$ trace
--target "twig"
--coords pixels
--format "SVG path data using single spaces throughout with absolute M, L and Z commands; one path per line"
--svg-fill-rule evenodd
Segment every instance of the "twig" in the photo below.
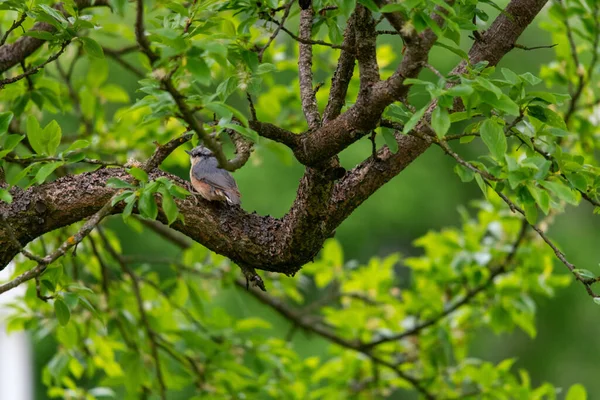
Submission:
M 183 250 L 187 249 L 191 247 L 191 242 L 184 235 L 177 233 L 163 224 L 159 222 L 151 220 L 145 219 L 140 218 L 139 221 L 144 225 L 165 239 L 174 244 Z
M 549 49 L 553 48 L 559 44 L 546 45 L 529 47 L 515 43 L 513 46 L 515 48 L 528 51 L 540 49 Z
M 8 153 L 4 158 L 6 161 L 17 164 L 24 165 L 28 165 L 39 162 L 46 162 L 63 161 L 68 162 L 68 158 L 62 157 L 37 157 L 19 158 L 17 154 Z M 106 167 L 110 166 L 119 167 L 123 167 L 123 164 L 111 161 L 106 161 L 95 159 L 85 158 L 76 162 L 81 163 L 86 163 L 96 165 L 100 165 Z
M 116 51 L 107 48 L 103 48 L 104 54 L 110 57 L 124 68 L 140 78 L 145 76 L 144 72 L 123 59 L 121 52 Z M 136 45 L 136 49 L 140 49 L 137 47 Z
M 251 121 L 257 121 L 257 114 L 256 110 L 251 94 L 247 92 L 246 95 L 247 100 L 248 100 L 251 118 Z
M 263 18 L 280 26 L 281 26 L 281 30 L 288 34 L 291 38 L 300 43 L 310 45 L 319 45 L 333 48 L 334 49 L 338 49 L 345 50 L 349 52 L 353 52 L 353 49 L 346 47 L 343 45 L 338 45 L 326 42 L 319 40 L 313 40 L 299 37 L 289 30 L 283 26 L 280 22 L 266 14 L 261 14 L 261 18 Z
M 27 17 L 27 16 L 26 12 L 20 15 L 20 16 L 17 20 L 13 21 L 12 25 L 9 28 L 5 33 L 0 40 L 0 46 L 4 45 L 9 36 L 11 32 L 18 28 L 24 22 Z
M 50 57 L 45 61 L 41 64 L 28 70 L 21 74 L 14 77 L 5 79 L 0 81 L 0 89 L 3 89 L 7 84 L 11 84 L 31 75 L 36 73 L 48 64 L 54 61 L 63 54 L 66 48 L 70 43 L 70 41 L 65 41 L 62 45 L 59 51 Z
M 258 56 L 259 62 L 262 62 L 264 53 L 274 40 L 284 25 L 289 15 L 292 6 L 295 1 L 291 0 L 284 7 L 284 13 L 282 17 L 281 22 L 269 38 L 267 42 L 258 52 Z

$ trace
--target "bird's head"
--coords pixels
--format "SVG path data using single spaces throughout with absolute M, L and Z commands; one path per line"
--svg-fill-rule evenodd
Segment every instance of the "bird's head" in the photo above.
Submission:
M 201 159 L 210 157 L 214 157 L 214 154 L 209 149 L 201 145 L 196 147 L 191 150 L 185 150 L 190 156 L 193 162 Z

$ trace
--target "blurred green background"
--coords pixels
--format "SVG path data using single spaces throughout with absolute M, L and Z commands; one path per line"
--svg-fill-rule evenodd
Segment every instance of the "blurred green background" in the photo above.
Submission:
M 382 256 L 398 251 L 407 256 L 420 255 L 420 249 L 412 247 L 411 242 L 429 230 L 436 230 L 459 222 L 458 206 L 481 197 L 476 183 L 462 184 L 453 170 L 455 162 L 436 148 L 431 149 L 364 203 L 337 230 L 336 237 L 342 244 L 346 258 L 364 262 L 373 256 Z M 600 310 L 590 299 L 580 285 L 573 284 L 552 298 L 538 303 L 537 338 L 531 339 L 519 331 L 509 336 L 497 336 L 488 331 L 480 332 L 471 355 L 495 361 L 511 357 L 517 357 L 516 367 L 529 370 L 534 385 L 547 381 L 566 388 L 575 383 L 582 383 L 591 393 L 600 391 L 597 362 L 600 352 L 598 314 Z M 263 143 L 251 162 L 244 168 L 235 173 L 243 198 L 243 209 L 282 217 L 292 204 L 303 169 L 298 163 L 286 164 Z M 600 216 L 592 216 L 591 208 L 583 204 L 577 209 L 570 207 L 567 213 L 557 218 L 550 232 L 566 254 L 578 267 L 597 271 L 600 258 Z M 123 237 L 123 248 L 129 253 L 152 250 L 158 254 L 174 251 L 163 240 L 149 233 L 143 238 L 132 232 L 116 218 L 109 222 Z M 542 64 L 553 60 L 553 50 L 544 49 L 533 51 L 514 50 L 499 64 L 520 73 L 528 71 L 537 74 Z M 238 290 L 222 295 L 221 303 L 240 317 L 265 312 L 260 305 L 246 299 Z M 370 143 L 364 138 L 341 155 L 343 166 L 350 168 L 370 154 Z M 435 48 L 429 62 L 444 73 L 452 69 L 459 59 L 445 49 Z M 539 19 L 521 38 L 520 43 L 527 46 L 547 45 L 551 43 L 550 35 L 538 27 Z M 327 344 L 319 339 L 298 334 L 294 339 L 304 355 L 321 354 Z M 110 79 L 128 89 L 131 96 L 136 97 L 133 77 L 111 62 Z M 41 343 L 35 352 L 39 367 L 51 357 L 52 348 Z M 167 169 L 187 180 L 187 170 L 182 166 L 167 165 Z M 286 323 L 273 317 L 283 336 L 289 331 Z M 556 262 L 557 273 L 565 273 L 565 267 Z M 43 398 L 45 390 L 38 386 L 38 395 Z M 468 50 L 471 40 L 466 40 L 463 47 Z M 466 153 L 467 158 L 477 155 Z M 457 142 L 455 148 L 462 152 Z M 299 110 L 287 111 L 300 114 Z

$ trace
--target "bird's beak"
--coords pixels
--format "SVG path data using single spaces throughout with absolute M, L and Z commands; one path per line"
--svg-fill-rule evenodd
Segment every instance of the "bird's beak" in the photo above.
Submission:
M 185 150 L 186 153 L 191 156 L 191 150 Z

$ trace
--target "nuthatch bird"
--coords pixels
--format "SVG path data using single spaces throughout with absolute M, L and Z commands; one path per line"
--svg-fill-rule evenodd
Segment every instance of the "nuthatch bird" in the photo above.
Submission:
M 212 152 L 207 148 L 203 146 L 198 146 L 190 151 L 186 150 L 190 157 L 191 162 L 190 179 L 193 187 L 203 198 L 209 201 L 217 201 L 226 202 L 230 205 L 239 205 L 241 202 L 240 198 L 241 196 L 236 183 L 232 175 L 227 171 L 218 167 L 218 161 Z

